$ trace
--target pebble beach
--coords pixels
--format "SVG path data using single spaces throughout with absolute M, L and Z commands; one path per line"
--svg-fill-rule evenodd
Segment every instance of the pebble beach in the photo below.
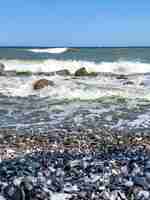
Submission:
M 149 187 L 150 181 L 150 143 L 149 137 L 135 136 L 128 135 L 120 137 L 121 133 L 116 134 L 105 130 L 96 130 L 95 133 L 87 132 L 89 133 L 81 132 L 73 137 L 64 132 L 63 137 L 59 136 L 59 141 L 50 133 L 44 136 L 34 136 L 30 137 L 26 136 L 17 136 L 14 132 L 14 134 L 5 133 L 0 142 L 0 160 L 0 182 L 1 194 L 0 199 L 25 200 L 38 200 L 43 199 L 47 200 L 66 199 L 70 200 L 81 199 L 89 199 L 93 200 L 102 199 L 110 200 L 115 199 L 138 199 L 149 199 L 150 197 Z
M 141 53 L 140 49 L 116 49 L 86 48 L 70 49 L 64 48 L 58 49 L 6 49 L 0 48 L 0 152 L 0 200 L 150 200 L 150 136 L 149 132 L 150 128 L 150 101 L 149 97 L 150 85 L 149 79 L 150 73 L 149 48 L 142 50 L 146 53 Z M 134 61 L 134 57 L 142 59 L 139 63 Z M 127 52 L 131 54 L 133 59 L 126 57 Z M 126 61 L 119 61 L 122 56 Z

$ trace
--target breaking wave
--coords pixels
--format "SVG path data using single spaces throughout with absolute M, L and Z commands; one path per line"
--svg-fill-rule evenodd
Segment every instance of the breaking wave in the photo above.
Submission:
M 60 60 L 52 59 L 48 59 L 46 60 L 37 61 L 29 60 L 25 60 L 27 61 L 21 60 L 1 60 L 0 62 L 4 63 L 6 68 L 6 70 L 19 70 L 17 71 L 28 70 L 34 72 L 51 72 L 60 70 L 64 69 L 68 69 L 71 73 L 73 73 L 78 69 L 82 67 L 84 67 L 90 72 L 104 72 L 118 74 L 135 74 L 150 73 L 150 65 L 149 63 L 135 62 L 127 61 L 107 62 L 103 62 L 97 63 L 88 61 L 84 61 L 80 60 L 81 61 L 73 60 Z
M 69 48 L 49 48 L 45 49 L 30 49 L 27 51 L 29 51 L 36 53 L 45 53 L 58 54 L 66 52 L 68 49 Z

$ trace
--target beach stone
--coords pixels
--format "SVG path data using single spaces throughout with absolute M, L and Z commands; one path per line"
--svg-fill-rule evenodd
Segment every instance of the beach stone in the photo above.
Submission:
M 148 171 L 147 170 L 144 174 L 146 178 L 146 180 L 150 185 L 150 172 Z
M 129 170 L 128 171 L 128 166 L 127 165 L 123 165 L 121 168 L 121 172 L 123 175 L 124 176 L 128 176 Z
M 134 176 L 140 174 L 141 174 L 141 168 L 135 163 L 134 162 L 132 166 L 133 168 L 131 172 L 132 176 Z
M 146 200 L 150 198 L 150 194 L 149 191 L 142 190 L 138 192 L 137 196 L 137 200 L 143 200 L 141 199 Z
M 104 191 L 101 193 L 101 197 L 106 200 L 109 200 L 110 198 L 110 193 L 106 191 Z
M 54 86 L 54 85 L 53 81 L 52 81 L 45 79 L 41 79 L 36 81 L 33 83 L 33 89 L 36 90 L 43 89 L 41 88 L 48 87 L 50 84 L 50 86 Z
M 11 185 L 7 186 L 4 190 L 4 195 L 6 199 L 17 200 L 25 200 L 24 197 L 23 191 L 18 187 Z
M 145 164 L 144 169 L 146 170 L 150 170 L 150 160 L 148 160 Z
M 50 199 L 49 194 L 47 192 L 43 191 L 41 187 L 37 186 L 33 189 L 32 194 L 32 199 L 35 200 L 46 200 Z
M 21 185 L 24 189 L 24 190 L 29 191 L 31 191 L 33 189 L 33 185 L 32 180 L 30 177 L 26 177 L 22 180 Z
M 127 200 L 127 199 L 124 193 L 120 191 L 115 190 L 111 192 L 109 199 L 116 200 Z
M 13 184 L 16 186 L 20 186 L 21 183 L 23 178 L 21 177 L 14 179 Z
M 142 187 L 143 189 L 147 189 L 148 185 L 148 184 L 145 177 L 139 177 L 135 176 L 133 179 L 134 185 Z
M 46 152 L 43 151 L 30 153 L 24 157 L 20 157 L 9 160 L 3 160 L 0 164 L 0 170 L 5 171 L 5 173 L 0 173 L 0 194 L 2 194 L 6 200 L 47 200 L 53 198 L 53 194 L 61 194 L 63 193 L 73 195 L 71 199 L 76 200 L 97 200 L 101 199 L 108 200 L 125 200 L 129 199 L 146 200 L 150 199 L 149 190 L 150 192 L 149 181 L 146 179 L 149 178 L 149 165 L 150 163 L 149 154 L 145 155 L 143 148 L 142 151 L 135 147 L 133 149 L 113 150 L 113 155 L 108 153 L 108 154 L 101 152 L 78 152 L 70 150 Z M 24 175 L 20 175 L 21 170 L 24 173 L 30 174 L 30 176 Z M 86 162 L 85 166 L 82 164 Z
M 131 181 L 127 181 L 124 183 L 124 187 L 125 186 L 130 188 L 133 187 L 134 183 L 134 182 L 130 180 Z
M 0 200 L 6 200 L 4 197 L 0 195 Z

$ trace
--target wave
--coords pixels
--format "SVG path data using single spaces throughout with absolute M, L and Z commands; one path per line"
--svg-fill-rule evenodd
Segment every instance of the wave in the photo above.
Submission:
M 33 86 L 32 88 L 33 83 L 37 80 L 37 76 L 30 76 L 25 78 L 27 79 L 23 79 L 19 77 L 10 77 L 9 79 L 6 77 L 1 77 L 0 84 L 0 93 L 2 93 L 6 95 L 15 96 L 23 96 L 21 97 L 32 95 L 37 95 L 41 97 L 45 97 L 49 96 L 51 100 L 54 99 L 59 99 L 59 100 L 63 99 L 76 100 L 76 99 L 83 100 L 95 100 L 105 96 L 117 96 L 135 98 L 133 99 L 139 98 L 143 98 L 150 99 L 149 91 L 150 90 L 145 87 L 140 87 L 138 83 L 140 81 L 137 77 L 136 80 L 136 84 L 133 86 L 129 87 L 125 85 L 121 85 L 119 81 L 117 82 L 116 83 L 116 79 L 111 79 L 111 77 L 96 77 L 93 79 L 76 80 L 71 78 L 66 80 L 66 78 L 56 75 L 57 76 L 42 77 L 55 82 L 54 87 L 49 86 L 41 90 L 33 90 Z
M 78 69 L 84 67 L 86 68 L 88 72 L 103 72 L 117 74 L 127 74 L 125 75 L 132 74 L 137 74 L 150 73 L 150 64 L 148 63 L 134 62 L 127 61 L 109 62 L 104 62 L 98 63 L 87 61 L 83 61 L 69 60 L 65 61 L 65 60 L 48 59 L 46 60 L 36 61 L 30 60 L 26 61 L 20 60 L 0 60 L 0 62 L 4 63 L 5 67 L 5 70 L 9 71 L 10 70 L 15 70 L 20 71 L 24 70 L 25 71 L 27 70 L 33 72 L 52 72 L 64 69 L 68 69 L 71 73 L 73 73 Z
M 79 99 L 80 100 L 94 100 L 98 99 L 102 97 L 115 96 L 119 96 L 127 98 L 131 98 L 135 99 L 140 98 L 144 98 L 150 100 L 149 88 L 150 82 L 144 78 L 148 77 L 142 75 L 138 76 L 133 76 L 132 80 L 135 84 L 130 86 L 122 84 L 124 82 L 121 82 L 115 78 L 113 78 L 110 76 L 98 76 L 93 78 L 77 79 L 73 79 L 72 77 L 68 78 L 61 76 L 56 75 L 54 76 L 41 76 L 54 82 L 54 87 L 50 86 L 38 91 L 33 90 L 33 83 L 37 80 L 37 76 L 27 76 L 25 79 L 18 76 L 16 77 L 8 77 L 2 76 L 0 82 L 0 93 L 10 96 L 18 96 L 25 97 L 31 95 L 35 95 L 41 97 L 50 97 L 50 100 L 62 100 L 66 99 L 73 100 Z M 81 63 L 77 62 L 71 62 L 72 65 L 68 64 L 68 61 L 62 61 L 62 65 L 60 65 L 60 62 L 54 64 L 54 60 L 49 61 L 51 62 L 43 61 L 46 63 L 36 62 L 30 63 L 29 66 L 25 62 L 11 61 L 7 62 L 7 66 L 6 69 L 13 70 L 28 70 L 35 70 L 52 71 L 64 68 L 72 69 L 71 73 L 77 68 L 81 67 Z M 105 63 L 101 64 L 93 64 L 91 69 L 94 70 L 104 67 L 107 64 Z M 140 87 L 140 82 L 148 81 L 146 85 Z M 91 67 L 91 62 L 89 66 Z
M 58 54 L 66 52 L 68 49 L 69 48 L 49 48 L 45 49 L 29 49 L 27 50 L 35 53 L 45 53 Z

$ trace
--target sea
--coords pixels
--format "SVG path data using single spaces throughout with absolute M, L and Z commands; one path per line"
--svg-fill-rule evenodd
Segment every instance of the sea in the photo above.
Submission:
M 135 133 L 142 132 L 149 133 L 150 125 L 150 48 L 133 48 L 122 47 L 120 48 L 60 48 L 42 48 L 24 47 L 12 48 L 4 47 L 0 49 L 0 63 L 4 63 L 6 71 L 29 71 L 34 73 L 30 76 L 0 76 L 0 130 L 8 129 L 17 131 L 19 133 L 46 133 L 50 130 L 57 130 L 59 131 L 66 130 L 70 132 L 82 130 L 101 128 L 112 130 Z M 33 83 L 41 78 L 45 78 L 54 82 L 54 86 L 49 86 L 39 90 L 33 90 Z M 75 71 L 83 67 L 89 72 L 97 72 L 99 76 L 75 77 L 74 75 Z M 55 73 L 51 76 L 45 75 L 35 75 L 34 72 L 55 72 L 66 69 L 72 74 L 69 76 L 61 76 Z M 119 78 L 120 75 L 124 75 L 126 78 Z

